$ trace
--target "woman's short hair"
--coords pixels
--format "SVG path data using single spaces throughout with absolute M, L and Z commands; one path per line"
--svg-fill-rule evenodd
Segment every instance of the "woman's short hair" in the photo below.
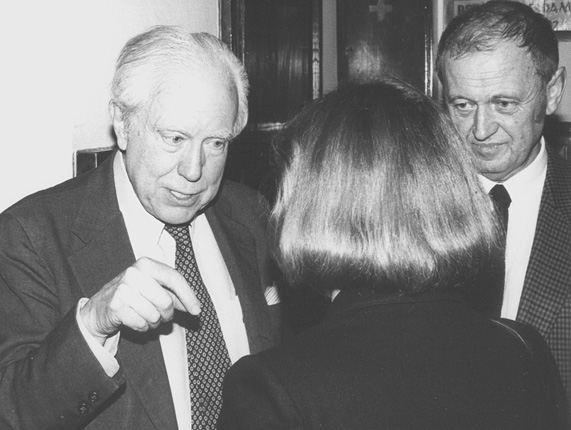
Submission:
M 246 124 L 248 117 L 248 82 L 246 73 L 242 64 L 223 42 L 208 33 L 190 33 L 176 26 L 156 26 L 128 41 L 119 55 L 112 84 L 112 102 L 118 105 L 127 121 L 133 114 L 146 106 L 160 90 L 161 84 L 171 76 L 181 72 L 227 73 L 235 85 L 238 96 L 238 114 L 234 128 L 234 135 L 239 134 Z
M 365 84 L 334 92 L 305 107 L 276 138 L 275 147 L 280 173 L 277 200 L 271 216 L 278 263 L 292 284 L 309 284 L 318 289 L 327 291 L 357 285 L 411 293 L 458 284 L 474 272 L 479 262 L 488 261 L 496 248 L 495 239 L 498 227 L 489 198 L 481 189 L 467 149 L 448 118 L 433 101 L 411 86 L 395 79 L 388 78 L 376 83 Z
M 520 47 L 528 50 L 534 63 L 537 73 L 544 85 L 548 84 L 557 70 L 559 61 L 558 42 L 549 20 L 543 15 L 534 11 L 530 6 L 514 1 L 490 1 L 481 5 L 474 6 L 464 13 L 454 18 L 447 26 L 440 39 L 436 62 L 436 68 L 439 78 L 443 79 L 446 60 L 450 58 L 455 59 L 474 52 L 493 50 L 500 42 L 514 42 Z

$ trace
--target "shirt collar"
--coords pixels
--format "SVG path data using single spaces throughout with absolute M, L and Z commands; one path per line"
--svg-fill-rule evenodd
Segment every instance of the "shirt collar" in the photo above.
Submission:
M 540 151 L 532 163 L 519 172 L 502 183 L 505 187 L 512 198 L 512 201 L 514 195 L 520 195 L 529 192 L 529 187 L 538 183 L 540 178 L 545 175 L 547 168 L 547 162 L 548 158 L 544 140 L 542 136 L 540 143 Z M 498 183 L 493 181 L 492 181 L 482 175 L 478 175 L 485 191 L 488 192 Z
M 115 156 L 113 168 L 114 170 L 114 178 L 119 208 L 123 216 L 134 253 L 137 259 L 145 256 L 154 257 L 153 252 L 160 239 L 164 226 L 164 224 L 153 216 L 144 208 L 135 192 L 131 182 L 126 171 L 122 152 L 117 152 Z

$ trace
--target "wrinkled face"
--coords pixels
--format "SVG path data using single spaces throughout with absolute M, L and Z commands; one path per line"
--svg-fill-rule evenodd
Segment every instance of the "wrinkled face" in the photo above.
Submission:
M 128 176 L 141 203 L 150 214 L 164 223 L 178 224 L 190 221 L 216 196 L 221 181 L 230 140 L 238 109 L 237 93 L 229 78 L 216 72 L 187 74 L 170 79 L 163 84 L 157 96 L 144 108 L 130 119 L 128 126 L 115 114 L 114 125 L 117 133 L 119 146 L 123 153 Z
M 559 100 L 551 89 L 552 83 L 545 87 L 535 72 L 535 68 L 530 55 L 526 50 L 513 43 L 503 42 L 490 52 L 474 52 L 458 59 L 446 59 L 444 81 L 444 97 L 448 112 L 461 135 L 470 147 L 475 159 L 476 165 L 482 174 L 493 181 L 503 181 L 514 175 L 532 162 L 539 152 L 545 116 L 556 110 Z

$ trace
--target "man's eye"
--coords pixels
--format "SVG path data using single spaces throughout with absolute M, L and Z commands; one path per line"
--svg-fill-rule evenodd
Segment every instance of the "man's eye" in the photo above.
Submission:
M 165 135 L 164 138 L 166 141 L 168 143 L 172 145 L 179 145 L 184 142 L 185 138 L 184 136 L 178 135 Z
M 454 102 L 454 108 L 459 111 L 466 112 L 472 110 L 473 108 L 472 104 L 468 102 L 464 101 Z
M 506 111 L 510 111 L 515 109 L 516 105 L 516 103 L 512 101 L 500 100 L 496 102 L 496 106 L 501 110 Z
M 228 143 L 228 141 L 223 139 L 213 139 L 208 141 L 208 146 L 212 149 L 218 151 L 224 150 L 226 146 Z

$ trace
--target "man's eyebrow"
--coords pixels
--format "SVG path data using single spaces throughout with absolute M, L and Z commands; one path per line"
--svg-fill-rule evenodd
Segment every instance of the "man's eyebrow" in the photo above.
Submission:
M 496 101 L 502 99 L 508 99 L 517 101 L 521 100 L 521 98 L 515 95 L 502 94 L 498 94 L 491 97 L 492 102 L 493 101 Z
M 176 126 L 153 124 L 152 129 L 157 132 L 173 132 L 182 134 L 188 137 L 192 137 L 193 133 L 190 132 Z M 225 129 L 224 131 L 212 133 L 212 134 L 207 136 L 207 139 L 219 139 L 229 141 L 236 137 L 231 129 L 227 131 Z
M 460 99 L 465 100 L 472 101 L 470 98 L 462 95 L 453 94 L 455 95 L 445 96 L 445 100 L 448 101 L 455 101 Z
M 216 133 L 209 137 L 210 138 L 217 138 L 222 140 L 229 141 L 236 137 L 232 131 L 228 131 L 226 132 Z
M 155 124 L 152 127 L 152 129 L 158 132 L 174 132 L 183 134 L 191 136 L 190 135 L 190 133 L 189 133 L 184 130 L 177 127 L 165 125 L 161 125 Z

